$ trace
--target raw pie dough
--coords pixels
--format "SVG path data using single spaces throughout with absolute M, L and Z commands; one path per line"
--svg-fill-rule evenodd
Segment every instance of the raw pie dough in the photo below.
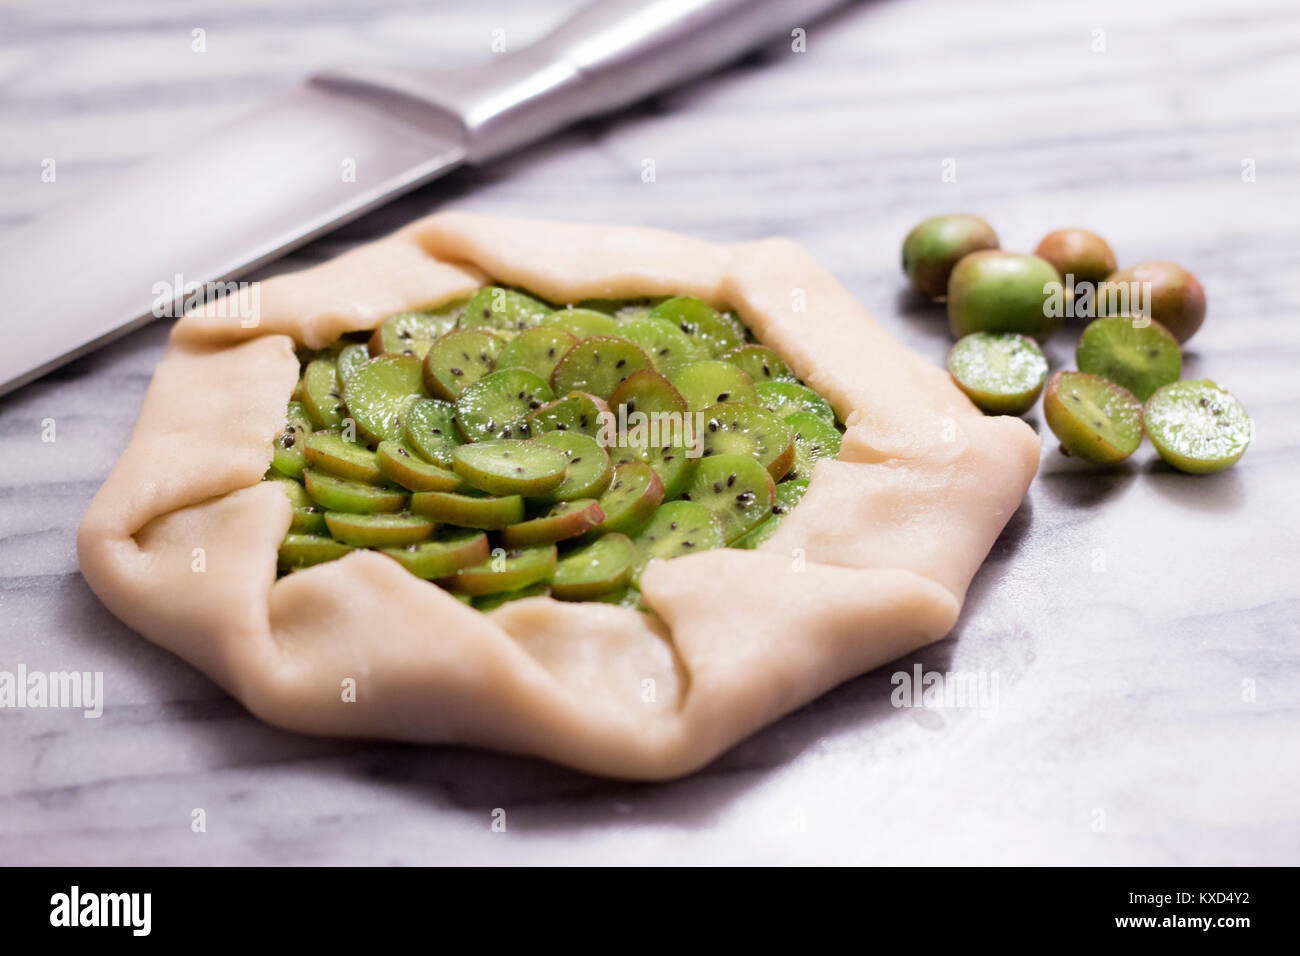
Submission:
M 197 666 L 265 721 L 304 733 L 469 744 L 542 757 L 589 772 L 625 778 L 662 779 L 691 772 L 757 729 L 840 683 L 946 635 L 956 620 L 967 585 L 1033 479 L 1039 456 L 1039 438 L 1021 419 L 981 415 L 941 371 L 897 343 L 799 246 L 782 239 L 722 246 L 662 231 L 494 218 L 455 212 L 435 215 L 319 266 L 260 284 L 260 323 L 248 329 L 217 303 L 178 321 L 130 441 L 80 525 L 80 568 L 99 598 L 128 625 Z M 617 606 L 528 597 L 484 615 L 371 550 L 276 579 L 277 548 L 290 523 L 290 504 L 278 484 L 262 481 L 299 372 L 293 342 L 323 348 L 348 331 L 372 329 L 394 311 L 432 307 L 467 295 L 487 281 L 523 287 L 553 301 L 684 294 L 738 310 L 757 339 L 780 354 L 800 378 L 827 398 L 847 428 L 839 458 L 819 463 L 803 501 L 758 551 L 726 549 L 656 563 L 643 575 L 642 595 L 657 617 Z M 356 700 L 344 702 L 343 684 L 355 680 Z

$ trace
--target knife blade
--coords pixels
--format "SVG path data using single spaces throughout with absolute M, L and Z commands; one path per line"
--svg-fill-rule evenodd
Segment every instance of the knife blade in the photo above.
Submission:
M 223 130 L 175 147 L 83 192 L 0 238 L 0 257 L 10 313 L 18 322 L 13 347 L 0 354 L 1 395 L 156 318 L 177 313 L 196 291 L 219 295 L 232 279 L 465 162 L 485 162 L 578 120 L 634 102 L 658 90 L 724 65 L 780 31 L 802 26 L 844 0 L 604 0 L 589 6 L 537 42 L 476 68 L 454 71 L 365 66 L 326 73 Z

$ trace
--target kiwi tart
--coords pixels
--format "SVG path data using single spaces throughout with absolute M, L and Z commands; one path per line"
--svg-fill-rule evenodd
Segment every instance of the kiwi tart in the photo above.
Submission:
M 721 547 L 752 548 L 768 538 L 803 495 L 817 460 L 837 454 L 843 427 L 824 398 L 799 380 L 778 354 L 753 340 L 741 318 L 694 298 L 553 304 L 527 291 L 488 286 L 464 301 L 434 310 L 392 314 L 363 342 L 351 335 L 331 348 L 302 355 L 300 384 L 286 410 L 286 429 L 272 439 L 272 465 L 265 478 L 284 488 L 294 520 L 280 550 L 279 570 L 287 574 L 364 549 L 373 549 L 483 611 L 531 595 L 635 605 L 640 576 L 649 562 Z

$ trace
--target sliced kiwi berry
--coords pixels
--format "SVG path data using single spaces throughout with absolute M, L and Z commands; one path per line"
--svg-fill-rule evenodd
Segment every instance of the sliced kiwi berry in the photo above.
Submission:
M 664 498 L 669 500 L 679 497 L 689 482 L 699 459 L 693 456 L 684 440 L 674 440 L 667 444 L 637 444 L 611 448 L 610 457 L 615 466 L 637 462 L 646 464 L 658 475 L 663 486 Z
M 1055 374 L 1049 383 L 1043 401 L 1044 417 L 1066 453 L 1095 463 L 1113 463 L 1128 457 L 1139 447 L 1143 432 L 1142 406 L 1131 392 L 1101 377 L 1083 372 L 1062 371 Z
M 755 385 L 774 382 L 794 383 L 798 380 L 787 364 L 771 349 L 761 345 L 750 344 L 737 347 L 723 354 L 721 358 L 732 363 L 747 373 Z
M 555 398 L 546 381 L 526 369 L 512 368 L 491 373 L 466 388 L 456 402 L 456 422 L 461 435 L 468 443 L 496 439 L 526 438 L 532 433 L 527 416 Z
M 527 420 L 531 433 L 535 435 L 549 431 L 574 431 L 593 436 L 600 433 L 602 425 L 602 417 L 610 412 L 609 406 L 603 399 L 585 392 L 573 391 L 563 397 L 547 403 L 529 414 Z
M 406 506 L 408 497 L 403 489 L 360 482 L 343 478 L 309 467 L 304 472 L 304 484 L 307 492 L 316 503 L 326 510 L 361 514 L 384 513 L 401 511 Z
M 1152 320 L 1118 315 L 1096 319 L 1086 327 L 1077 346 L 1076 355 L 1079 371 L 1097 375 L 1129 390 L 1141 401 L 1145 401 L 1159 388 L 1179 379 L 1182 367 L 1181 352 L 1177 339 L 1160 324 Z
M 456 424 L 455 406 L 450 403 L 435 399 L 426 399 L 415 403 L 407 413 L 404 441 L 427 461 L 444 468 L 451 468 L 452 450 L 463 442 Z
M 540 435 L 535 442 L 557 450 L 566 458 L 566 465 L 562 482 L 540 496 L 550 500 L 562 500 L 597 497 L 603 493 L 611 480 L 613 469 L 609 454 L 595 438 L 578 432 L 554 431 Z
M 640 530 L 664 501 L 664 485 L 658 474 L 647 464 L 638 461 L 621 464 L 614 469 L 610 485 L 598 501 L 604 517 L 595 530 L 599 533 L 619 532 L 633 534 Z
M 557 394 L 566 394 L 572 391 L 583 391 L 604 398 L 614 391 L 624 380 L 637 371 L 651 369 L 651 361 L 639 347 L 628 341 L 612 336 L 594 336 L 582 340 L 569 351 L 556 366 L 551 377 L 551 386 Z
M 758 397 L 752 378 L 741 368 L 728 362 L 720 360 L 706 360 L 688 365 L 680 369 L 672 379 L 672 383 L 686 401 L 691 410 L 699 410 L 718 403 L 727 402 L 742 402 L 757 404 Z
M 808 412 L 794 412 L 784 417 L 783 422 L 791 429 L 794 446 L 794 458 L 792 466 L 784 477 L 788 480 L 807 480 L 811 479 L 816 462 L 824 458 L 832 458 L 838 455 L 842 439 L 840 432 L 823 418 Z
M 544 319 L 541 326 L 550 330 L 565 332 L 577 340 L 595 336 L 616 336 L 621 334 L 617 322 L 613 317 L 598 311 L 581 308 L 566 308 L 552 313 Z
M 514 333 L 539 324 L 553 311 L 548 305 L 524 293 L 498 286 L 489 286 L 478 291 L 466 302 L 459 322 L 460 328 L 491 329 L 509 333 Z
M 373 359 L 358 367 L 343 387 L 343 396 L 349 415 L 362 435 L 375 442 L 400 438 L 405 432 L 407 415 L 412 406 L 425 396 L 420 360 L 408 355 L 387 355 Z
M 702 459 L 682 499 L 703 505 L 719 517 L 726 543 L 730 543 L 743 536 L 770 514 L 774 503 L 775 486 L 769 473 L 757 460 L 747 455 L 723 454 Z
M 372 357 L 368 347 L 363 344 L 350 344 L 340 349 L 336 362 L 340 383 L 346 383 L 354 371 L 366 362 Z
M 1014 333 L 976 332 L 960 338 L 949 353 L 948 367 L 954 381 L 979 409 L 992 414 L 1019 415 L 1029 410 L 1042 392 L 1048 369 L 1048 363 L 1040 347 L 1032 337 Z
M 456 327 L 464 308 L 464 303 L 456 303 L 433 310 L 401 312 L 388 316 L 375 331 L 369 341 L 369 351 L 372 355 L 401 354 L 423 359 L 427 354 L 434 341 Z
M 754 404 L 725 402 L 703 409 L 702 451 L 704 458 L 715 455 L 738 454 L 747 455 L 754 458 L 767 469 L 773 480 L 779 480 L 793 468 L 795 460 L 795 446 L 791 429 L 782 419 Z
M 494 332 L 483 329 L 458 329 L 443 336 L 433 343 L 424 360 L 422 370 L 425 387 L 432 396 L 448 401 L 455 401 L 466 388 L 494 370 L 498 356 L 506 344 L 506 340 Z
M 299 482 L 274 472 L 269 472 L 267 478 L 276 482 L 284 490 L 292 509 L 292 518 L 289 530 L 291 533 L 322 534 L 327 532 L 324 517 L 324 512 L 307 493 L 304 487 Z
M 612 532 L 570 553 L 558 562 L 551 583 L 551 590 L 556 597 L 567 600 L 592 600 L 618 591 L 626 585 L 637 560 L 637 549 L 626 535 Z
M 434 523 L 423 517 L 406 513 L 392 513 L 358 514 L 330 511 L 325 513 L 325 521 L 331 535 L 337 540 L 354 547 L 382 548 L 387 547 L 397 547 L 417 543 L 429 537 L 433 533 Z
M 325 535 L 294 533 L 290 532 L 283 540 L 279 548 L 277 564 L 280 570 L 285 571 L 309 567 L 343 557 L 354 549 L 348 545 Z
M 394 548 L 382 548 L 381 552 L 394 559 L 415 576 L 428 580 L 446 578 L 463 568 L 472 566 L 486 560 L 491 553 L 487 534 L 481 531 L 457 529 L 443 532 L 433 539 Z
M 506 527 L 502 532 L 502 541 L 507 547 L 514 548 L 533 546 L 574 538 L 598 527 L 605 516 L 596 499 L 582 498 L 560 502 L 543 515 Z
M 782 521 L 802 498 L 809 486 L 809 482 L 805 480 L 789 480 L 778 483 L 775 487 L 774 500 L 771 514 L 743 536 L 732 544 L 733 548 L 754 549 L 774 535 Z
M 703 344 L 689 336 L 676 325 L 665 319 L 646 315 L 621 323 L 618 327 L 616 334 L 638 345 L 650 359 L 656 371 L 667 378 L 686 365 L 709 358 L 711 354 Z
M 308 436 L 304 445 L 304 452 L 307 462 L 313 467 L 343 478 L 373 484 L 382 483 L 385 478 L 379 467 L 376 453 L 362 444 L 348 440 L 337 430 L 320 430 Z
M 784 417 L 792 412 L 809 412 L 833 425 L 836 420 L 835 414 L 828 402 L 810 388 L 800 384 L 789 382 L 771 382 L 757 385 L 756 390 L 758 397 L 757 404 L 780 417 Z
M 315 428 L 335 428 L 341 425 L 346 414 L 343 402 L 342 384 L 340 380 L 336 361 L 332 358 L 319 358 L 310 362 L 303 373 L 302 386 L 302 406 Z
M 445 584 L 452 589 L 471 595 L 482 595 L 513 591 L 551 580 L 557 564 L 557 548 L 554 543 L 524 548 L 499 549 L 482 562 L 459 570 L 453 577 L 446 579 Z
M 499 530 L 523 520 L 525 509 L 522 497 L 515 495 L 500 497 L 483 494 L 474 494 L 454 492 L 422 492 L 411 495 L 409 510 L 440 523 L 458 527 L 488 530 Z
M 680 415 L 687 411 L 687 402 L 666 377 L 654 371 L 644 370 L 634 373 L 626 379 L 609 395 L 608 407 L 617 414 L 620 408 L 625 410 L 624 415 L 631 416 L 634 412 L 662 414 L 676 413 Z
M 564 479 L 568 461 L 567 456 L 561 451 L 539 442 L 515 439 L 483 440 L 460 446 L 453 452 L 453 469 L 470 486 L 493 495 L 504 496 L 516 495 L 538 496 L 556 489 Z
M 388 441 L 380 443 L 375 454 L 379 470 L 386 479 L 412 491 L 455 491 L 461 484 L 461 479 L 454 471 L 424 460 L 411 445 L 404 441 Z
M 577 342 L 578 338 L 563 329 L 543 325 L 527 329 L 516 336 L 503 348 L 497 358 L 496 365 L 498 369 L 523 368 L 548 381 L 558 362 Z
M 612 603 L 643 610 L 636 584 L 646 562 L 723 546 L 752 547 L 768 537 L 804 488 L 813 461 L 838 449 L 839 431 L 829 404 L 799 383 L 776 353 L 752 342 L 736 319 L 693 297 L 559 309 L 521 292 L 492 286 L 461 306 L 391 315 L 363 342 L 353 334 L 325 349 L 299 350 L 302 370 L 265 478 L 281 485 L 293 512 L 278 564 L 287 573 L 366 547 L 385 554 L 417 576 L 449 589 L 457 599 L 483 610 L 532 594 Z M 694 413 L 702 411 L 714 428 L 695 434 Z
M 273 440 L 271 467 L 284 476 L 300 480 L 307 461 L 304 450 L 306 438 L 312 433 L 312 424 L 301 403 L 291 400 L 288 405 L 285 430 Z
M 633 540 L 637 555 L 630 574 L 630 583 L 639 586 L 641 575 L 652 560 L 665 560 L 720 548 L 726 545 L 722 521 L 715 512 L 697 502 L 686 500 L 669 501 L 660 506 Z
M 688 338 L 709 354 L 716 357 L 743 344 L 745 340 L 745 329 L 735 318 L 719 311 L 701 300 L 693 297 L 675 297 L 661 303 L 649 312 L 650 317 L 667 321 L 681 330 Z
M 1164 385 L 1151 395 L 1144 408 L 1145 429 L 1160 457 L 1175 469 L 1194 474 L 1209 474 L 1228 468 L 1241 458 L 1253 438 L 1253 424 L 1241 403 L 1228 392 L 1209 380 L 1187 380 Z

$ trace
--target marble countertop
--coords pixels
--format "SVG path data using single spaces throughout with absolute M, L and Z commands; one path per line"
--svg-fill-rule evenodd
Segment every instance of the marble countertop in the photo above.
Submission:
M 860 4 L 809 29 L 806 54 L 780 44 L 719 75 L 605 120 L 589 122 L 510 160 L 459 172 L 292 255 L 263 274 L 319 261 L 435 209 L 655 225 L 731 242 L 781 233 L 803 243 L 896 335 L 937 363 L 949 345 L 944 319 L 906 295 L 897 263 L 900 239 L 918 218 L 955 209 L 984 214 L 1011 248 L 1031 249 L 1049 229 L 1080 224 L 1106 234 L 1123 262 L 1168 257 L 1198 272 L 1209 294 L 1209 319 L 1188 353 L 1188 372 L 1229 386 L 1256 418 L 1257 442 L 1234 470 L 1198 479 L 1162 467 L 1148 444 L 1124 465 L 1095 469 L 1062 457 L 1048 434 L 1039 476 L 976 579 L 958 626 L 947 640 L 839 688 L 745 741 L 697 775 L 665 785 L 602 782 L 540 762 L 469 750 L 304 738 L 263 725 L 191 667 L 133 634 L 102 607 L 78 574 L 74 527 L 126 441 L 168 332 L 161 322 L 0 401 L 0 669 L 102 671 L 104 713 L 0 709 L 0 863 L 1034 863 L 1137 864 L 1300 863 L 1300 480 L 1300 101 L 1295 97 L 1300 11 L 1289 2 L 1038 3 L 897 0 Z M 200 136 L 315 68 L 343 61 L 467 63 L 487 55 L 494 28 L 522 44 L 578 5 L 574 1 L 456 3 L 84 0 L 0 5 L 0 228 L 12 227 L 75 187 L 174 141 Z M 997 678 L 986 708 L 894 708 L 891 674 L 921 669 Z M 1052 342 L 1055 364 L 1071 362 L 1072 336 Z M 12 337 L 39 315 L 0 318 Z M 57 183 L 41 182 L 42 159 L 57 158 Z M 656 182 L 641 182 L 642 159 L 656 160 Z M 205 30 L 207 53 L 191 52 L 193 30 Z

